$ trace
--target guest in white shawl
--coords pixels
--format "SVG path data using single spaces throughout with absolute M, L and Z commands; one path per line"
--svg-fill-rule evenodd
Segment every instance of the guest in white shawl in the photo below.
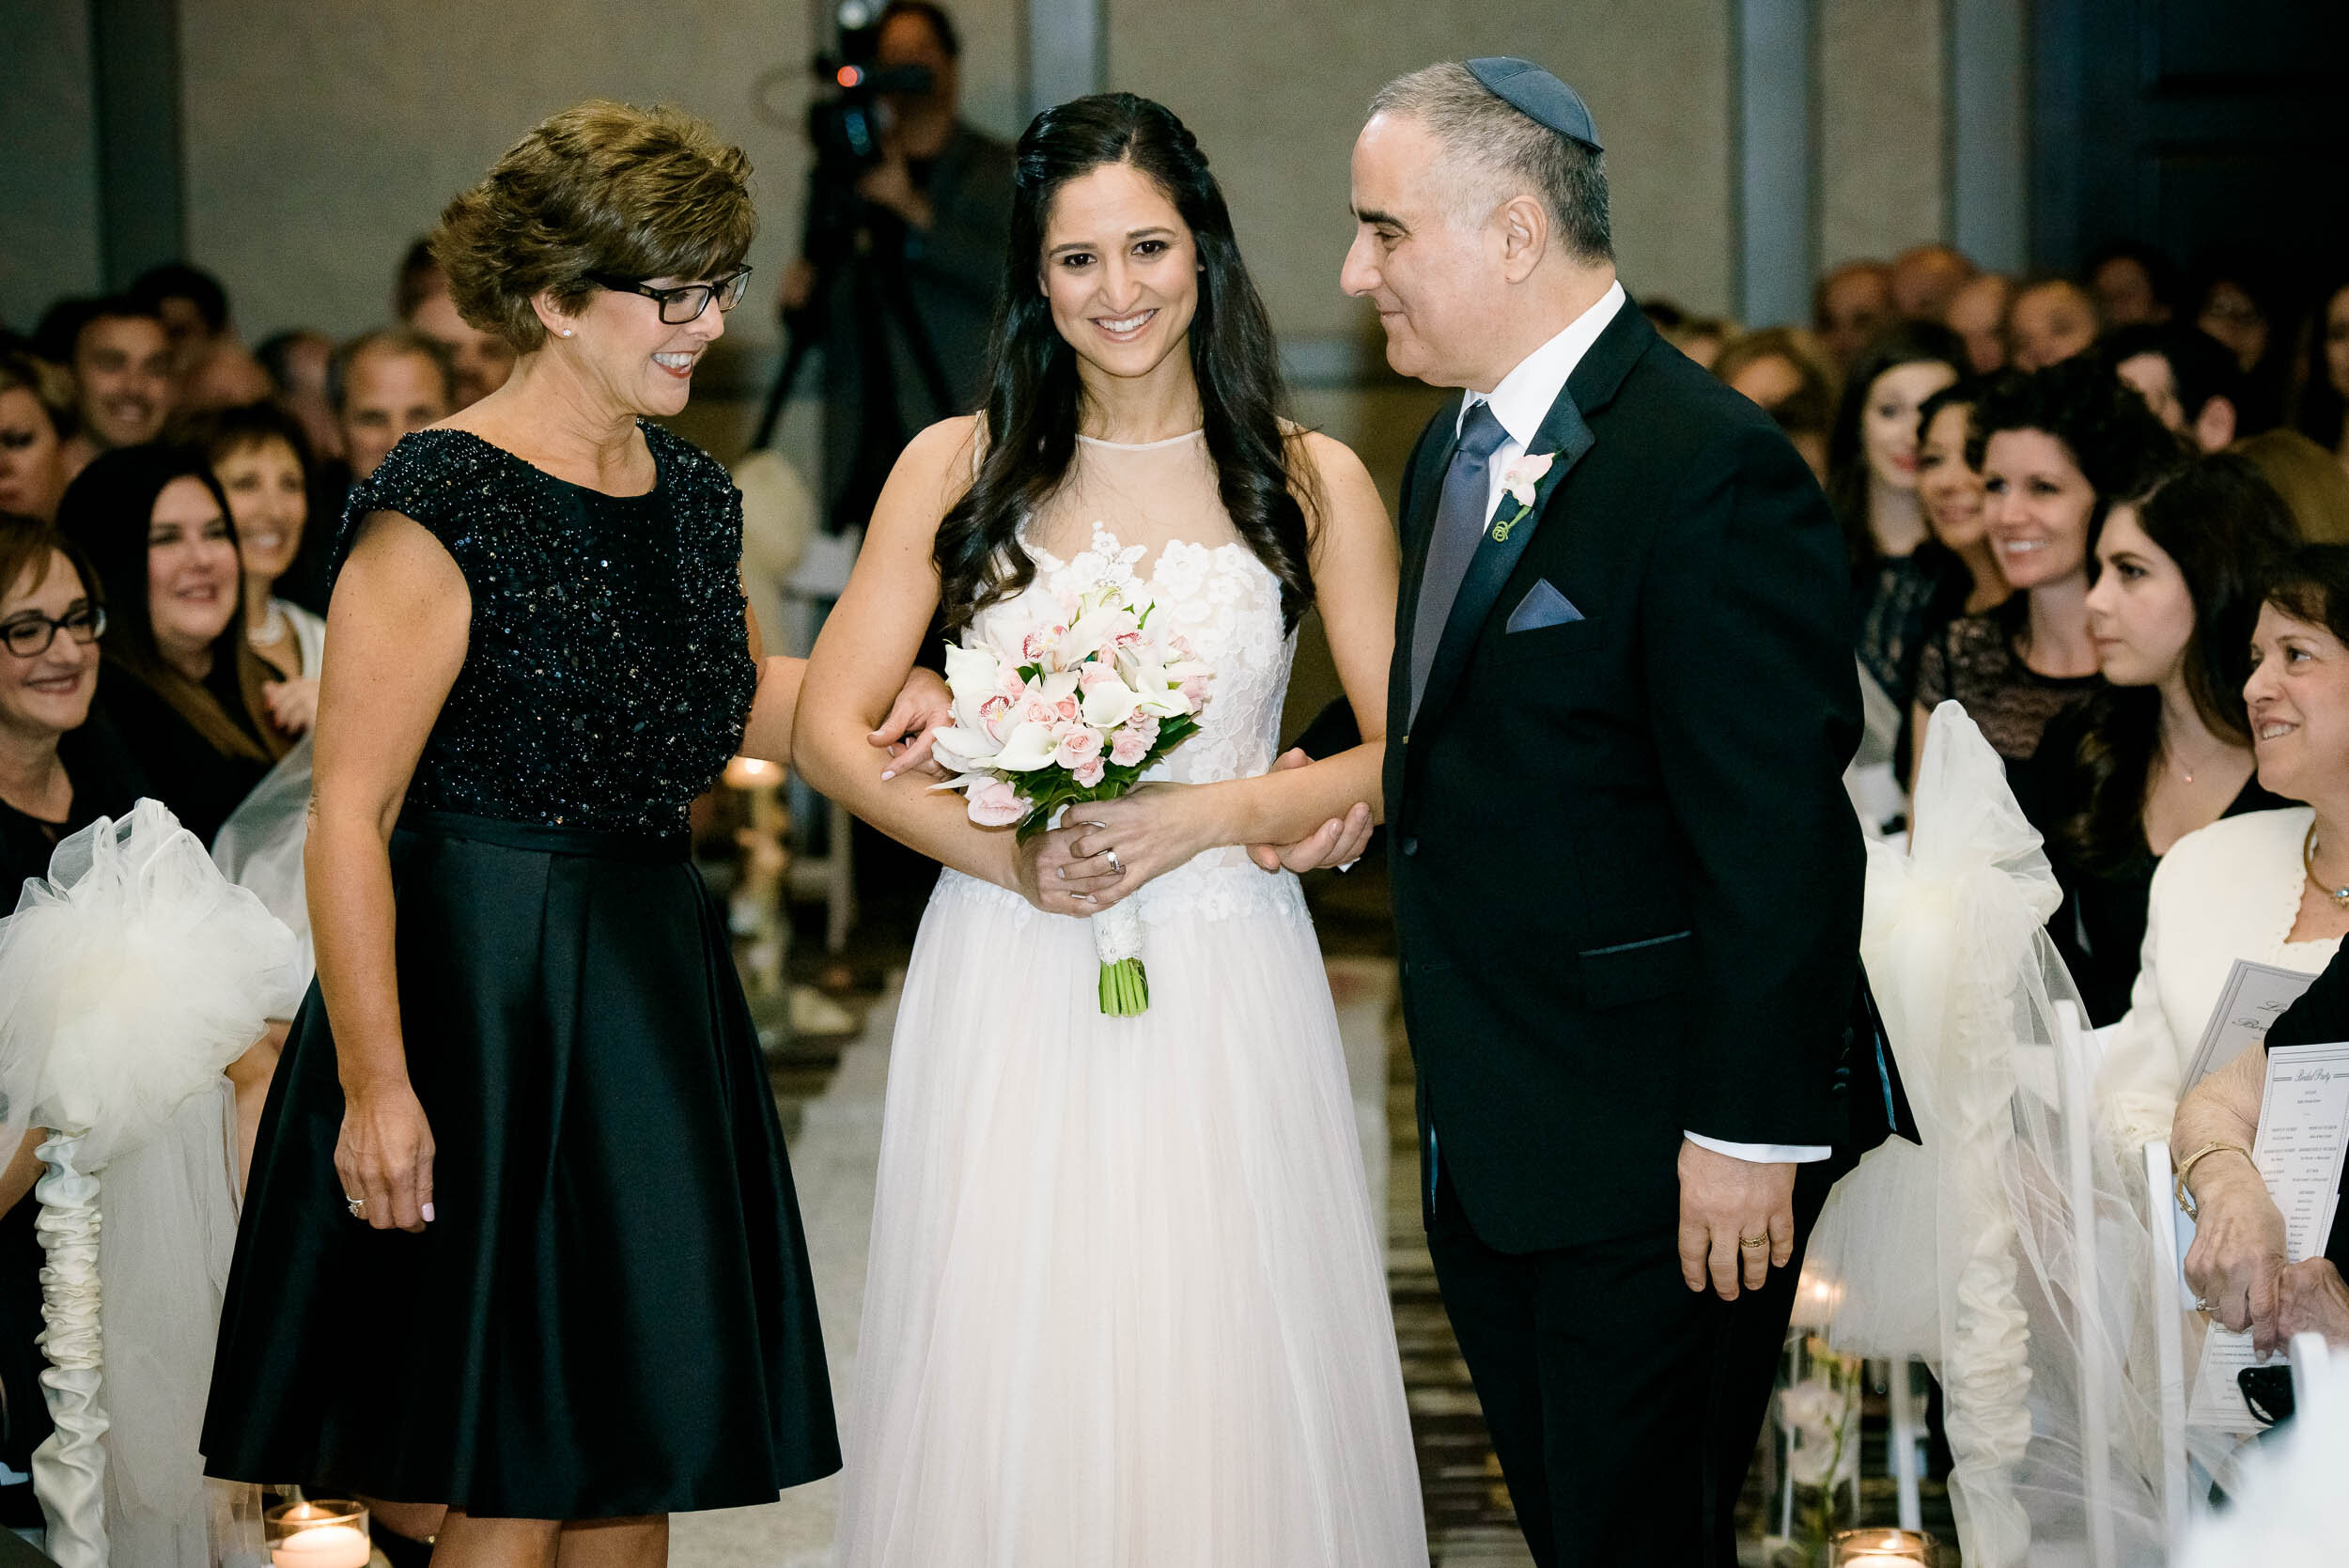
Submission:
M 2237 958 L 2315 974 L 2333 958 L 2349 928 L 2349 545 L 2305 546 L 2281 561 L 2271 574 L 2253 638 L 2252 671 L 2245 689 L 2260 785 L 2301 806 L 2226 818 L 2179 839 L 2155 873 L 2140 969 L 2127 1013 L 2108 1043 L 2097 1096 L 2114 1151 L 2127 1159 L 2148 1140 L 2169 1138 L 2188 1065 Z

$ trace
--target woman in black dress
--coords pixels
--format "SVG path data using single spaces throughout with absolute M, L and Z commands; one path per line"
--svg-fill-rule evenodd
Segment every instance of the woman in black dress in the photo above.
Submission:
M 510 381 L 443 426 L 407 437 L 352 495 L 336 553 L 307 863 L 319 978 L 294 1026 L 261 1131 L 221 1329 L 204 1449 L 212 1474 L 318 1485 L 448 1508 L 434 1560 L 473 1564 L 661 1562 L 670 1512 L 762 1503 L 840 1463 L 814 1296 L 776 1110 L 716 906 L 687 860 L 686 810 L 737 752 L 785 759 L 801 664 L 757 659 L 739 582 L 741 505 L 722 466 L 645 417 L 675 414 L 741 287 L 754 224 L 745 157 L 682 114 L 590 102 L 540 124 L 446 212 L 433 241 L 465 316 L 521 351 Z
M 2065 898 L 2048 926 L 2096 1026 L 2116 1022 L 2128 1009 L 2144 940 L 2153 874 L 2175 841 L 2221 818 L 2287 806 L 2258 784 L 2243 692 L 2265 567 L 2297 543 L 2289 513 L 2276 493 L 2243 458 L 2223 454 L 2193 460 L 2144 496 L 2111 508 L 2096 545 L 2100 571 L 2086 603 L 2106 689 L 2050 722 L 2035 757 L 2011 770 L 2020 804 L 2041 832 Z
M 101 700 L 162 801 L 206 844 L 291 742 L 272 720 L 267 691 L 276 674 L 259 660 L 245 635 L 239 542 L 226 499 L 200 451 L 148 444 L 108 451 L 90 462 L 65 491 L 57 525 L 88 557 L 108 598 L 108 626 L 101 643 L 110 676 Z

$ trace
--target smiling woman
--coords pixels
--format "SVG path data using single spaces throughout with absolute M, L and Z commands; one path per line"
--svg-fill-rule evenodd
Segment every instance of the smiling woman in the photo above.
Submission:
M 330 566 L 332 657 L 321 674 L 306 868 L 318 979 L 293 1025 L 259 1139 L 223 1322 L 203 1448 L 211 1472 L 449 1506 L 438 1550 L 470 1563 L 542 1565 L 582 1555 L 566 1534 L 592 1528 L 598 1562 L 662 1561 L 669 1510 L 759 1503 L 839 1464 L 815 1302 L 775 1107 L 716 906 L 690 862 L 687 810 L 738 752 L 786 761 L 800 666 L 758 658 L 740 587 L 741 501 L 720 464 L 652 421 L 685 407 L 693 369 L 739 298 L 754 223 L 745 156 L 683 113 L 596 102 L 550 117 L 447 208 L 431 242 L 464 319 L 514 347 L 512 376 L 450 419 L 403 436 L 354 490 Z
M 112 678 L 103 700 L 157 794 L 189 830 L 207 842 L 288 743 L 272 722 L 263 688 L 272 675 L 253 651 L 244 631 L 236 533 L 226 500 L 200 453 L 179 448 L 139 446 L 101 454 L 68 489 L 59 507 L 59 527 L 88 555 L 111 606 L 102 647 Z
M 2114 501 L 2147 491 L 2155 478 L 2185 457 L 2180 443 L 2108 369 L 2088 360 L 2074 358 L 2029 375 L 2010 375 L 1989 384 L 1974 408 L 1966 457 L 1983 474 L 1986 532 L 2014 597 L 1987 614 L 1959 618 L 1923 650 L 1918 673 L 1911 762 L 1921 754 L 1931 710 L 1946 698 L 1959 701 L 2001 755 L 2017 762 L 2035 753 L 2048 721 L 2098 691 L 2102 683 L 2095 646 L 2089 634 L 2086 605 L 2098 534 Z

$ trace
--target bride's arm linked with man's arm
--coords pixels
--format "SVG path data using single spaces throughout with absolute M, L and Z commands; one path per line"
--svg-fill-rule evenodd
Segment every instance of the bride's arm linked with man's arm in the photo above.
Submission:
M 1319 475 L 1321 522 L 1313 546 L 1316 592 L 1345 687 L 1357 710 L 1376 716 L 1362 745 L 1312 766 L 1208 786 L 1155 785 L 1086 808 L 1086 820 L 1018 843 L 1012 832 L 972 825 L 958 795 L 931 791 L 926 776 L 872 778 L 858 758 L 889 695 L 918 655 L 939 600 L 934 553 L 937 528 L 971 473 L 972 419 L 936 425 L 916 437 L 900 458 L 877 506 L 857 567 L 812 656 L 792 743 L 797 764 L 815 787 L 881 831 L 958 872 L 1017 892 L 1046 912 L 1083 917 L 1109 907 L 1200 851 L 1220 846 L 1304 839 L 1358 801 L 1377 801 L 1385 677 L 1391 646 L 1396 570 L 1393 534 L 1368 474 L 1346 447 L 1320 437 L 1303 438 Z M 1117 848 L 1116 873 L 1102 849 Z

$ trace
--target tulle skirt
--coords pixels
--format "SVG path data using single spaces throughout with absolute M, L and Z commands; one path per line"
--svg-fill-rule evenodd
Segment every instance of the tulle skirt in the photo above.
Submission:
M 1423 1568 L 1428 1560 L 1398 1358 L 1336 1021 L 1321 958 L 1294 880 L 1244 868 L 1179 872 L 1144 892 L 1144 947 L 1152 1006 L 1136 1019 L 1099 1015 L 1094 941 L 1085 922 L 1040 914 L 1007 893 L 950 873 L 941 878 L 917 939 L 894 1036 L 842 1508 L 840 1563 L 854 1568 Z

